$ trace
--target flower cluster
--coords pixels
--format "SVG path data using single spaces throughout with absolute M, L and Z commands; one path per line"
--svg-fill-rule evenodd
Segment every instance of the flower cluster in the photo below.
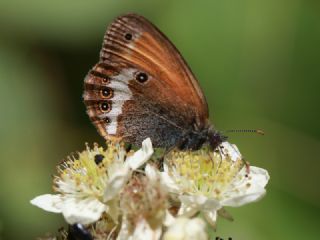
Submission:
M 206 230 L 207 225 L 216 228 L 217 215 L 232 220 L 231 216 L 224 207 L 237 207 L 260 199 L 265 193 L 265 187 L 269 179 L 268 172 L 261 168 L 250 166 L 244 161 L 236 146 L 226 142 L 222 143 L 214 152 L 206 146 L 197 151 L 183 151 L 173 150 L 163 156 L 161 164 L 156 159 L 150 138 L 142 142 L 142 148 L 137 151 L 127 151 L 122 143 L 116 143 L 108 142 L 106 150 L 96 144 L 91 149 L 88 145 L 85 150 L 76 156 L 72 156 L 58 165 L 53 188 L 56 194 L 44 194 L 31 200 L 32 204 L 50 212 L 61 213 L 69 225 L 69 229 L 63 233 L 61 239 L 73 239 L 72 234 L 81 239 L 162 239 L 166 240 L 177 239 L 209 239 Z

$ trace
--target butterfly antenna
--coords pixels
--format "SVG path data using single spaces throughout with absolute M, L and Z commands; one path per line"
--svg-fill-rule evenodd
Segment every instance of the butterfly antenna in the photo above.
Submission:
M 232 130 L 227 130 L 224 132 L 231 133 L 256 133 L 260 135 L 264 135 L 265 134 L 263 130 L 259 129 L 230 129 Z

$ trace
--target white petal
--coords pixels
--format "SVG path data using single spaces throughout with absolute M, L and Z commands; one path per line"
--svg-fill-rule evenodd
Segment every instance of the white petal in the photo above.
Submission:
M 207 197 L 203 196 L 184 196 L 186 195 L 178 197 L 181 201 L 181 206 L 179 210 L 178 215 L 183 216 L 191 217 L 198 212 L 201 211 L 206 219 L 213 228 L 215 228 L 215 226 L 217 215 L 217 210 L 218 210 L 222 207 L 218 200 L 212 199 L 208 199 Z
M 117 172 L 113 173 L 108 182 L 105 189 L 104 196 L 103 200 L 106 202 L 111 200 L 117 196 L 127 182 L 130 177 L 131 173 L 131 172 L 128 167 L 124 166 L 121 167 L 117 169 L 113 169 Z
M 208 238 L 206 231 L 206 225 L 204 221 L 200 218 L 189 219 L 186 225 L 185 232 L 186 230 L 186 239 L 190 239 L 191 240 L 195 239 L 200 240 L 204 240 Z
M 224 206 L 231 206 L 236 207 L 241 206 L 248 203 L 256 201 L 262 198 L 266 192 L 265 187 L 268 182 L 270 177 L 269 178 L 268 172 L 264 169 L 256 167 L 251 166 L 249 175 L 246 178 L 246 168 L 242 169 L 233 181 L 230 186 L 223 194 L 223 201 L 220 202 Z
M 183 195 L 179 196 L 181 203 L 181 205 L 178 214 L 180 216 L 192 217 L 193 216 L 199 211 L 201 210 L 201 206 L 206 202 L 207 198 L 203 196 L 196 196 Z
M 206 231 L 206 225 L 204 221 L 200 218 L 198 218 L 190 219 L 182 217 L 178 217 L 174 222 L 168 229 L 166 233 L 164 234 L 163 239 L 166 240 L 193 240 L 195 239 L 200 240 L 204 240 L 208 239 L 208 237 Z
M 257 201 L 259 200 L 265 195 L 266 191 L 264 189 L 259 192 L 251 193 L 252 194 L 247 194 L 240 196 L 231 198 L 224 201 L 222 203 L 223 206 L 228 206 L 237 207 L 242 206 L 248 203 Z
M 41 195 L 31 200 L 30 203 L 46 211 L 57 213 L 61 213 L 61 206 L 63 199 L 62 201 L 61 195 L 43 194 L 45 195 Z
M 147 164 L 145 168 L 145 173 L 148 178 L 152 181 L 156 181 L 158 180 L 160 176 L 160 172 L 153 166 L 149 164 Z
M 128 220 L 127 220 L 125 216 L 123 216 L 122 219 L 121 223 L 121 227 L 117 237 L 116 239 L 119 240 L 131 240 L 132 238 L 132 236 L 130 236 L 129 227 L 130 229 L 130 224 Z
M 139 240 L 143 239 L 148 240 L 159 240 L 162 232 L 161 226 L 153 230 L 145 219 L 141 219 L 137 225 L 133 233 L 132 240 Z
M 236 161 L 240 159 L 242 159 L 241 153 L 239 151 L 236 145 L 232 144 L 229 144 L 231 143 L 224 141 L 226 142 L 221 143 L 220 146 L 223 146 L 222 152 L 227 155 L 230 156 L 230 157 L 232 161 Z
M 208 211 L 217 210 L 221 208 L 222 206 L 219 201 L 218 201 L 215 199 L 206 199 L 206 200 L 201 206 L 201 210 L 204 211 Z
M 94 198 L 78 199 L 73 197 L 58 195 L 45 194 L 37 197 L 31 201 L 32 204 L 41 208 L 47 211 L 58 213 L 62 213 L 64 217 L 69 224 L 79 223 L 84 224 L 88 224 L 97 221 L 100 217 L 102 213 L 106 210 L 105 205 L 101 203 L 101 202 Z
M 202 195 L 181 195 L 179 198 L 181 202 L 182 202 L 189 205 L 196 205 L 201 206 L 207 202 L 208 198 Z
M 145 163 L 152 155 L 154 151 L 153 150 L 152 143 L 149 137 L 142 142 L 142 148 L 134 153 L 133 155 L 128 157 L 126 160 L 125 164 L 131 168 L 131 169 L 135 170 L 137 169 Z
M 62 213 L 66 221 L 70 224 L 78 223 L 83 224 L 88 224 L 92 223 L 96 221 L 100 218 L 102 213 L 106 210 L 106 206 L 95 198 L 91 198 L 79 199 L 73 198 L 69 198 L 64 201 L 64 203 L 62 207 Z
M 163 222 L 163 225 L 167 227 L 173 224 L 176 219 L 168 210 L 166 210 L 166 214 L 165 218 Z
M 192 217 L 199 212 L 200 208 L 199 206 L 190 205 L 183 203 L 181 203 L 181 205 L 179 209 L 178 214 L 179 216 Z
M 167 188 L 169 192 L 174 193 L 180 193 L 180 189 L 178 184 L 176 184 L 176 183 L 172 177 L 166 172 L 160 172 L 160 176 L 163 183 Z

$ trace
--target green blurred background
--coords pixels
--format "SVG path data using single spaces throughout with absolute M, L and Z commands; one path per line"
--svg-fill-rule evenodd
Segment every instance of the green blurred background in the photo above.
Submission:
M 319 157 L 320 141 L 319 113 L 320 93 L 320 2 L 316 0 L 260 0 L 163 1 L 110 1 L 105 0 L 81 1 L 0 0 L 0 7 L 0 138 L 1 142 L 0 161 L 0 239 L 32 239 L 48 231 L 55 232 L 63 222 L 62 216 L 47 213 L 30 205 L 28 201 L 37 195 L 50 192 L 52 180 L 51 175 L 55 173 L 55 165 L 70 152 L 83 149 L 85 142 L 103 142 L 85 114 L 85 108 L 81 98 L 84 76 L 97 61 L 102 40 L 107 24 L 119 14 L 134 12 L 144 15 L 158 26 L 175 44 L 182 53 L 198 78 L 207 98 L 214 123 L 218 129 L 261 128 L 267 132 L 265 136 L 234 134 L 230 135 L 230 141 L 237 144 L 243 154 L 252 164 L 268 169 L 271 176 L 267 195 L 262 201 L 239 208 L 229 208 L 236 221 L 232 223 L 220 219 L 216 234 L 224 238 L 243 239 L 320 239 L 320 192 L 319 181 L 320 161 Z

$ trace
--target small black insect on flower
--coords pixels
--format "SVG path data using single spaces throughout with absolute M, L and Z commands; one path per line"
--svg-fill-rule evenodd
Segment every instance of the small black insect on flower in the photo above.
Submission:
M 68 236 L 67 240 L 93 240 L 93 236 L 91 234 L 82 224 L 76 223 L 77 224 L 69 225 Z

